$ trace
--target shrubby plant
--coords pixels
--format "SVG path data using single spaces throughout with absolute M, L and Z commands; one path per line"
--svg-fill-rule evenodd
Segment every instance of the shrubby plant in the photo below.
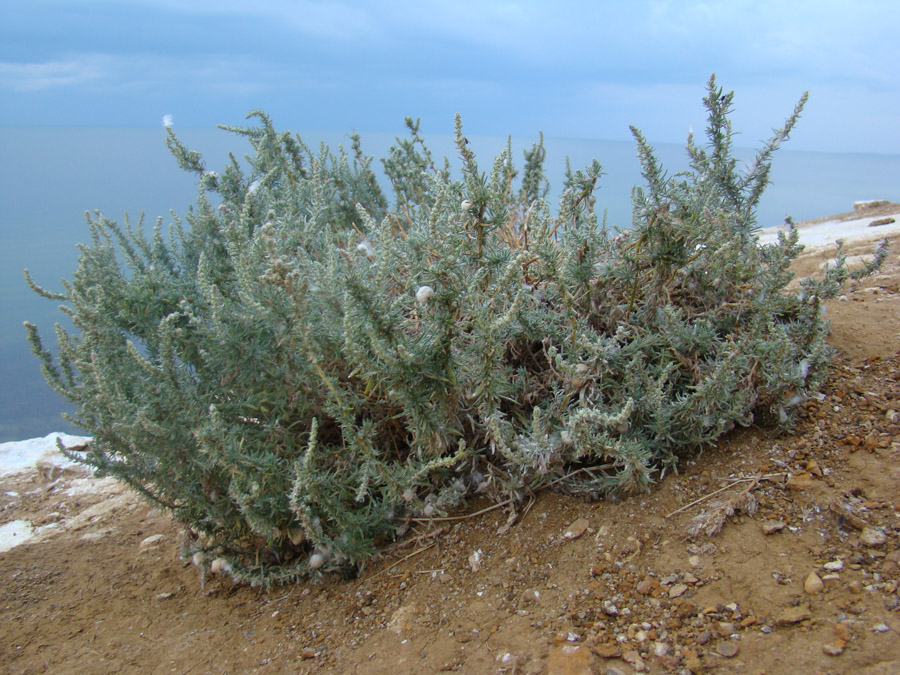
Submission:
M 87 217 L 92 241 L 82 247 L 78 268 L 62 293 L 34 290 L 63 304 L 77 331 L 57 329 L 58 359 L 51 355 L 30 323 L 27 332 L 49 384 L 78 407 L 71 420 L 95 436 L 88 449 L 67 455 L 121 480 L 174 515 L 193 534 L 187 552 L 225 560 L 233 577 L 270 584 L 361 564 L 413 520 L 443 515 L 473 493 L 515 502 L 548 483 L 575 495 L 642 491 L 680 459 L 738 426 L 762 419 L 789 427 L 796 409 L 821 385 L 829 358 L 821 306 L 850 274 L 843 263 L 789 291 L 789 265 L 801 249 L 795 231 L 760 246 L 754 212 L 768 180 L 771 157 L 796 123 L 805 99 L 744 170 L 732 154 L 731 97 L 710 80 L 705 104 L 710 116 L 705 147 L 688 140 L 690 171 L 668 177 L 640 132 L 634 131 L 646 186 L 635 190 L 632 228 L 611 232 L 596 216 L 595 191 L 603 171 L 599 163 L 567 174 L 558 210 L 550 212 L 542 138 L 528 153 L 520 176 L 507 149 L 484 172 L 455 121 L 461 169 L 436 164 L 414 123 L 382 162 L 393 194 L 386 199 L 356 136 L 350 152 L 310 149 L 298 137 L 276 131 L 267 116 L 255 111 L 256 127 L 227 129 L 248 138 L 254 153 L 245 168 L 235 159 L 218 175 L 169 131 L 169 146 L 182 168 L 197 174 L 198 203 L 168 228 L 115 223 L 98 214 Z

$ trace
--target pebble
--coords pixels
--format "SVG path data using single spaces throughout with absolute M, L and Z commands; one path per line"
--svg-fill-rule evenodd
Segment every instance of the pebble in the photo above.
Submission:
M 729 641 L 718 644 L 716 648 L 717 653 L 726 658 L 733 658 L 739 653 L 739 647 L 737 643 Z
M 842 622 L 838 622 L 833 625 L 833 632 L 836 638 L 835 642 L 841 642 L 846 643 L 852 638 L 847 624 Z
M 599 656 L 606 659 L 619 658 L 622 654 L 622 650 L 617 644 L 611 643 L 607 643 L 593 647 L 593 652 Z
M 784 529 L 786 525 L 783 520 L 768 520 L 763 523 L 762 528 L 764 534 L 769 535 L 773 534 Z
M 573 540 L 583 536 L 589 525 L 589 521 L 585 518 L 582 517 L 577 519 L 568 527 L 562 537 L 567 540 Z
M 530 589 L 523 592 L 521 596 L 521 603 L 524 605 L 528 605 L 537 602 L 540 598 L 540 591 L 534 589 Z
M 161 534 L 156 534 L 147 537 L 140 542 L 138 551 L 142 553 L 161 544 L 165 539 L 165 535 Z
M 480 548 L 468 556 L 468 565 L 472 572 L 475 573 L 479 571 L 481 567 L 483 560 L 483 552 Z
M 735 624 L 731 622 L 719 622 L 717 625 L 717 630 L 721 636 L 726 637 L 730 635 L 735 632 Z
M 799 491 L 807 489 L 812 486 L 812 475 L 807 472 L 801 472 L 792 476 L 785 482 L 788 488 Z
M 685 593 L 688 589 L 687 585 L 683 583 L 679 583 L 674 585 L 669 589 L 668 596 L 671 599 L 679 597 Z
M 891 629 L 887 624 L 883 622 L 873 626 L 872 630 L 879 633 L 883 633 L 887 632 Z
M 387 624 L 387 629 L 392 632 L 398 635 L 406 631 L 410 631 L 415 623 L 416 613 L 416 607 L 409 605 L 404 605 L 395 610 Z
M 822 592 L 824 589 L 824 584 L 821 578 L 814 572 L 811 571 L 804 582 L 804 589 L 807 594 L 811 595 L 815 595 Z
M 842 654 L 844 650 L 844 644 L 839 640 L 833 643 L 827 643 L 822 646 L 822 649 L 825 654 L 831 656 L 838 656 Z
M 811 618 L 811 613 L 809 607 L 801 604 L 800 606 L 792 607 L 786 609 L 776 618 L 776 625 L 783 626 L 795 624 L 807 620 Z
M 634 650 L 630 650 L 623 652 L 622 657 L 623 660 L 633 666 L 636 672 L 641 672 L 646 668 L 643 660 L 638 652 Z
M 659 587 L 659 583 L 651 577 L 647 576 L 640 582 L 638 584 L 635 588 L 636 591 L 644 595 L 649 595 L 655 588 Z
M 843 560 L 839 560 L 832 561 L 824 564 L 824 569 L 831 572 L 835 572 L 843 570 L 844 566 Z
M 887 538 L 885 534 L 879 530 L 871 527 L 865 527 L 860 535 L 860 539 L 866 546 L 875 547 L 879 547 L 885 544 L 887 540 Z
M 217 558 L 212 561 L 210 569 L 213 574 L 220 574 L 229 572 L 231 569 L 230 563 L 224 558 Z

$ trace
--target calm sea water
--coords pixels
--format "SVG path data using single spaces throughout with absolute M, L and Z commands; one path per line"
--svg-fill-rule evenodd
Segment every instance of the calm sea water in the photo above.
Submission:
M 30 353 L 22 324 L 25 319 L 37 324 L 49 344 L 53 345 L 53 323 L 64 318 L 54 303 L 34 295 L 26 286 L 21 270 L 27 266 L 38 283 L 53 290 L 61 287 L 60 279 L 71 277 L 77 263 L 77 243 L 88 240 L 83 211 L 98 209 L 108 217 L 120 221 L 126 212 L 135 217 L 143 211 L 149 226 L 160 216 L 170 223 L 170 210 L 183 215 L 197 194 L 192 177 L 181 171 L 167 151 L 163 129 L 31 128 L 0 127 L 0 379 L 0 442 L 43 436 L 52 431 L 79 432 L 59 417 L 68 406 L 44 384 L 37 361 Z M 852 209 L 852 201 L 867 199 L 900 200 L 900 156 L 796 152 L 784 149 L 775 158 L 771 185 L 759 208 L 760 226 L 778 225 L 787 214 L 798 220 L 820 217 Z M 627 227 L 630 222 L 630 195 L 632 186 L 641 184 L 640 170 L 632 143 L 568 139 L 547 139 L 547 173 L 557 198 L 567 155 L 574 170 L 586 166 L 596 157 L 606 170 L 598 194 L 598 208 L 607 212 L 608 224 Z M 217 129 L 187 129 L 177 131 L 184 144 L 203 153 L 209 169 L 219 170 L 227 163 L 229 150 L 241 157 L 250 149 L 242 139 Z M 470 138 L 484 170 L 490 171 L 492 157 L 506 146 L 506 138 Z M 685 167 L 686 161 L 681 145 L 658 144 L 657 153 L 670 174 Z M 394 140 L 391 134 L 361 134 L 366 153 L 383 157 Z M 455 156 L 450 136 L 429 137 L 434 155 Z M 315 147 L 321 142 L 350 145 L 345 135 L 305 134 L 303 139 Z M 521 150 L 530 146 L 534 139 L 512 139 L 517 161 L 521 164 Z

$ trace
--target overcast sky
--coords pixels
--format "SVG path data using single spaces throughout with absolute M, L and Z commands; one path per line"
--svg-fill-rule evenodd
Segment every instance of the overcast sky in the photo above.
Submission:
M 155 126 L 168 114 L 176 127 L 211 127 L 218 123 L 240 124 L 248 111 L 263 107 L 281 129 L 402 132 L 404 116 L 420 117 L 426 133 L 452 133 L 454 112 L 461 112 L 467 134 L 535 137 L 539 129 L 550 137 L 629 139 L 628 124 L 639 126 L 651 141 L 683 142 L 690 127 L 700 131 L 706 123 L 701 101 L 708 76 L 715 71 L 722 86 L 736 91 L 735 127 L 744 145 L 756 145 L 785 120 L 803 91 L 810 90 L 810 102 L 788 148 L 823 151 L 900 153 L 900 3 L 895 0 L 592 0 L 578 1 L 404 0 L 324 2 L 302 0 L 3 0 L 0 6 L 0 125 Z

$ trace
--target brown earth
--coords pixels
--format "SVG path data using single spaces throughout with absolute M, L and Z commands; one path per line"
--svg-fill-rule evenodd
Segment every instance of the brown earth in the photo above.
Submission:
M 821 397 L 806 404 L 796 431 L 788 436 L 757 428 L 737 431 L 660 481 L 653 493 L 616 502 L 587 503 L 544 491 L 505 534 L 497 534 L 508 518 L 502 510 L 435 522 L 399 543 L 352 581 L 331 578 L 316 586 L 250 588 L 215 575 L 202 580 L 196 567 L 179 559 L 180 531 L 169 519 L 111 481 L 95 482 L 74 471 L 24 474 L 0 481 L 0 524 L 19 519 L 46 526 L 37 539 L 0 554 L 0 663 L 5 672 L 26 673 L 428 673 L 446 671 L 469 673 L 900 673 L 900 571 L 900 341 L 900 236 L 896 236 L 885 270 L 828 304 L 838 356 Z M 798 260 L 798 270 L 815 274 L 830 252 L 820 249 Z

